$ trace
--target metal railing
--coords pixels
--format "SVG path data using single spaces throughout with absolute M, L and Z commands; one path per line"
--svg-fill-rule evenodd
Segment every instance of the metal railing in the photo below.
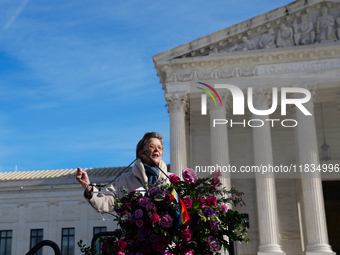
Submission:
M 34 255 L 40 249 L 44 246 L 50 246 L 54 251 L 55 255 L 59 255 L 61 254 L 59 246 L 54 242 L 50 240 L 43 240 L 35 245 L 26 255 Z
M 91 254 L 94 255 L 96 251 L 95 248 L 95 244 L 97 240 L 100 236 L 114 236 L 115 232 L 113 231 L 110 231 L 106 232 L 100 232 L 94 235 L 93 239 L 92 237 L 91 246 Z

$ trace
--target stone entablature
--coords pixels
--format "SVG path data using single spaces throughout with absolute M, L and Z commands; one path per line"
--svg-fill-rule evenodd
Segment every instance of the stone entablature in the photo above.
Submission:
M 303 72 L 309 72 L 331 70 L 338 70 L 340 67 L 340 50 L 339 45 L 332 45 L 311 45 L 302 47 L 290 48 L 272 50 L 268 50 L 265 55 L 263 53 L 252 54 L 244 52 L 236 53 L 231 56 L 219 56 L 214 58 L 206 57 L 195 58 L 195 61 L 185 62 L 184 59 L 175 59 L 165 64 L 158 70 L 163 79 L 163 83 L 188 82 L 202 80 L 219 79 L 257 76 L 272 75 Z

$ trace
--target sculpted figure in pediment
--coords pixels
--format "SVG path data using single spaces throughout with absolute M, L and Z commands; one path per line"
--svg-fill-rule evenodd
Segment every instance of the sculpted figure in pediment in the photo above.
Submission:
M 316 28 L 316 32 L 317 38 L 316 36 L 316 41 L 320 42 L 324 41 L 333 40 L 335 39 L 334 24 L 335 26 L 334 18 L 330 15 L 328 15 L 328 9 L 327 7 L 323 7 L 321 12 L 322 12 L 321 16 L 317 18 Z
M 280 26 L 280 28 L 277 35 L 277 41 L 276 39 L 277 45 L 277 47 L 286 47 L 293 46 L 294 44 L 293 36 L 294 34 L 293 29 L 290 27 L 286 27 L 286 25 L 282 23 Z
M 315 34 L 313 24 L 312 22 L 308 22 L 308 18 L 306 14 L 303 14 L 301 17 L 301 23 L 299 24 L 297 24 L 296 19 L 293 24 L 294 33 L 295 31 L 294 38 L 295 44 L 298 45 L 313 44 L 315 39 Z
M 256 46 L 253 40 L 247 40 L 249 39 L 245 36 L 243 37 L 242 38 L 242 43 L 240 44 L 236 44 L 231 48 L 227 51 L 230 52 L 238 50 L 242 50 L 246 51 L 249 50 L 256 49 Z
M 340 39 L 340 18 L 339 16 L 336 20 L 336 22 L 338 29 L 337 27 L 337 31 L 336 34 L 337 32 L 337 37 L 339 41 Z
M 261 49 L 266 48 L 276 48 L 275 39 L 274 30 L 273 28 L 269 28 L 268 33 L 263 34 L 260 39 L 259 44 L 259 46 Z

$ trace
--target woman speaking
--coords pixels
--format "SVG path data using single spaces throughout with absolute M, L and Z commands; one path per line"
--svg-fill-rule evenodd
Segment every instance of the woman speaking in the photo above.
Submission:
M 152 185 L 159 181 L 167 179 L 167 165 L 162 161 L 163 145 L 163 136 L 154 132 L 149 132 L 144 135 L 142 139 L 138 143 L 136 149 L 136 158 L 138 158 L 133 167 L 132 172 L 125 173 L 107 186 L 106 191 L 119 191 L 123 187 L 129 191 L 142 187 L 147 183 Z M 98 190 L 95 186 L 91 186 L 89 178 L 86 171 L 84 171 L 79 167 L 77 171 L 76 179 L 85 189 L 84 195 L 86 199 L 94 208 L 98 212 L 110 212 L 114 210 L 114 199 L 117 194 L 119 198 L 119 193 L 116 194 L 112 193 L 107 193 L 103 196 L 98 196 L 98 193 L 91 193 Z M 158 167 L 162 170 L 163 171 L 159 171 Z

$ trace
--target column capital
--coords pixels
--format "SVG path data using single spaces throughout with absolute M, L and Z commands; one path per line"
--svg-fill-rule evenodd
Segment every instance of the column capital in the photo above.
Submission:
M 258 109 L 262 109 L 260 108 L 267 109 L 269 106 L 269 102 L 272 94 L 272 90 L 271 88 L 259 87 L 257 88 L 253 88 L 252 92 L 253 100 L 253 105 Z
M 317 94 L 316 93 L 317 86 L 316 83 L 304 83 L 302 84 L 292 84 L 292 87 L 301 88 L 303 88 L 309 90 L 311 92 L 311 96 L 313 100 L 313 102 L 315 102 Z M 291 96 L 294 98 L 304 98 L 304 95 L 300 93 L 295 93 Z
M 219 100 L 216 100 L 216 106 L 215 103 L 210 96 L 207 101 L 208 101 L 208 107 L 209 111 L 218 110 L 222 110 L 226 111 L 230 104 L 230 94 L 232 94 L 228 91 L 224 92 L 220 92 L 219 94 L 222 102 L 222 107 L 220 104 Z
M 174 113 L 182 113 L 184 114 L 188 106 L 188 98 L 187 93 L 166 93 L 165 95 L 165 99 L 167 102 L 166 106 L 169 108 L 167 109 L 169 114 Z

